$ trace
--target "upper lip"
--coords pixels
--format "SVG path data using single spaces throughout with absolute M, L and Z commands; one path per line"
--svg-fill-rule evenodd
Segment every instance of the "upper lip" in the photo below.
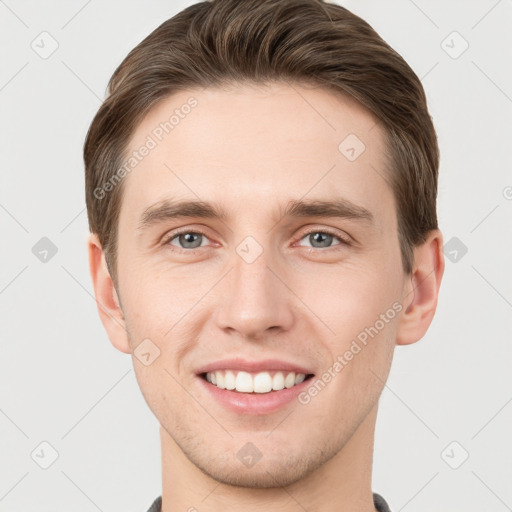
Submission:
M 305 367 L 286 361 L 275 359 L 268 359 L 257 361 L 253 361 L 236 358 L 231 358 L 212 362 L 197 369 L 196 374 L 201 374 L 211 372 L 218 370 L 236 370 L 249 372 L 272 371 L 284 370 L 291 372 L 300 373 L 308 375 L 313 373 Z

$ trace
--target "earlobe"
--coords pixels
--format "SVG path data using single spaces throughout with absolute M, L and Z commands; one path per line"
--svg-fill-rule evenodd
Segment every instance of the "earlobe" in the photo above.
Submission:
M 439 230 L 434 230 L 429 233 L 425 242 L 414 249 L 414 268 L 405 288 L 402 303 L 407 305 L 400 318 L 397 333 L 396 344 L 401 345 L 411 344 L 420 340 L 426 333 L 433 319 L 437 305 L 439 290 L 445 266 L 443 251 L 442 235 Z
M 107 267 L 103 250 L 97 234 L 90 234 L 88 242 L 89 267 L 94 289 L 99 316 L 112 344 L 119 350 L 125 353 L 131 353 L 127 331 L 124 316 L 118 295 Z

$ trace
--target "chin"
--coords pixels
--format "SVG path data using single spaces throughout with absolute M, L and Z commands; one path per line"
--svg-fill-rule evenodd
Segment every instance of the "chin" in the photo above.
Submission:
M 191 453 L 185 453 L 188 459 L 205 474 L 217 482 L 236 487 L 261 489 L 278 488 L 289 486 L 305 478 L 319 468 L 336 454 L 334 447 L 326 447 L 326 450 L 315 451 L 302 454 L 294 454 L 288 455 L 280 454 L 278 450 L 270 452 L 267 457 L 264 453 L 259 461 L 250 467 L 245 466 L 231 451 L 213 458 L 205 460 L 203 451 Z
M 216 466 L 204 469 L 200 468 L 203 472 L 216 481 L 231 486 L 236 487 L 260 489 L 279 488 L 288 486 L 297 482 L 303 478 L 308 472 L 307 470 L 298 468 L 284 470 L 280 467 L 276 468 L 274 464 L 264 464 L 262 460 L 258 463 L 258 467 L 240 469 L 240 464 L 233 464 L 232 467 L 226 466 L 222 468 Z

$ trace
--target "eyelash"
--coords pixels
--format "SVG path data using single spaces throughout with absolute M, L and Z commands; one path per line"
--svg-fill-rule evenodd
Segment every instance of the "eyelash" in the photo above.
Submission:
M 310 250 L 316 250 L 324 252 L 328 251 L 330 249 L 336 250 L 335 248 L 339 246 L 350 246 L 352 245 L 348 238 L 345 238 L 328 229 L 312 229 L 301 234 L 301 236 L 294 240 L 295 243 L 312 234 L 319 233 L 330 235 L 339 240 L 340 244 L 330 247 L 325 248 L 305 247 Z M 208 238 L 208 235 L 203 231 L 199 229 L 185 229 L 172 233 L 164 238 L 162 245 L 168 245 L 172 247 L 172 249 L 180 253 L 185 253 L 189 254 L 194 252 L 196 250 L 205 248 L 201 246 L 193 249 L 186 249 L 174 246 L 171 246 L 170 242 L 182 234 L 198 234 Z

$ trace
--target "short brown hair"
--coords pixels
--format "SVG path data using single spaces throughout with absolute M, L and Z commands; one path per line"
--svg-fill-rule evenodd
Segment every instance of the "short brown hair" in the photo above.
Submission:
M 163 23 L 128 54 L 109 80 L 108 96 L 92 121 L 84 146 L 86 201 L 90 231 L 98 234 L 112 278 L 117 285 L 116 252 L 119 214 L 123 189 L 122 182 L 105 195 L 104 183 L 111 183 L 122 163 L 127 146 L 139 122 L 156 103 L 175 92 L 189 88 L 243 82 L 261 84 L 278 81 L 308 82 L 352 96 L 370 111 L 383 124 L 387 143 L 388 170 L 386 178 L 392 189 L 396 205 L 399 240 L 404 271 L 410 275 L 413 265 L 413 247 L 425 241 L 428 232 L 437 228 L 436 200 L 439 153 L 436 134 L 427 107 L 425 94 L 420 80 L 406 62 L 366 22 L 343 7 L 320 0 L 212 0 L 193 4 Z

